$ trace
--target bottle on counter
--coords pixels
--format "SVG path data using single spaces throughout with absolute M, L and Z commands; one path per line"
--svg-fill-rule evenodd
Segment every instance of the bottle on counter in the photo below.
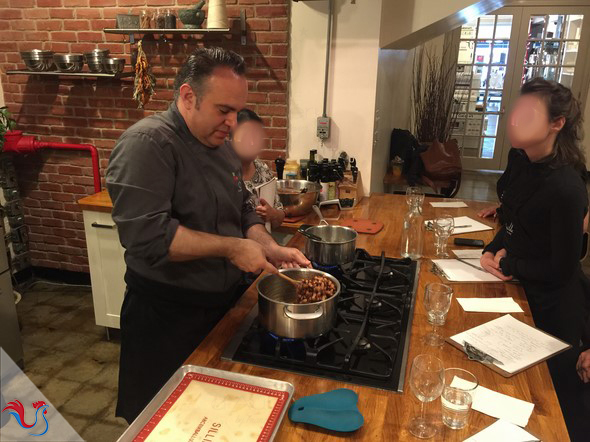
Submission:
M 158 9 L 156 13 L 155 18 L 156 28 L 161 29 L 165 29 L 165 11 L 161 9 Z
M 327 159 L 325 159 L 319 164 L 320 170 L 320 183 L 322 188 L 319 195 L 319 201 L 325 201 L 329 199 L 328 195 L 330 186 L 330 165 Z
M 309 179 L 308 178 L 308 168 L 309 160 L 307 159 L 300 159 L 299 163 L 300 165 L 299 169 L 299 173 L 300 179 L 305 180 Z
M 412 260 L 416 260 L 422 257 L 423 247 L 423 240 L 424 222 L 421 210 L 421 202 L 410 204 L 409 210 L 404 218 L 401 239 L 401 256 L 411 258 Z
M 176 29 L 176 16 L 173 10 L 169 9 L 167 9 L 164 16 L 164 23 L 165 29 Z
M 292 159 L 288 159 L 286 162 L 284 170 L 285 178 L 286 179 L 290 180 L 294 180 L 298 179 L 299 167 L 297 160 Z
M 278 180 L 283 180 L 284 173 L 285 161 L 282 157 L 279 157 L 275 159 L 275 164 L 277 175 Z

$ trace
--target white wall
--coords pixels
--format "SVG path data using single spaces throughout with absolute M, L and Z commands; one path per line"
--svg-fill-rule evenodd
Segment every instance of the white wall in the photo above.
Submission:
M 372 192 L 383 192 L 383 178 L 388 168 L 391 131 L 395 128 L 410 129 L 412 72 L 414 50 L 401 50 L 381 49 L 379 53 L 375 115 L 375 130 L 373 144 L 371 176 L 371 182 L 370 187 Z
M 321 149 L 316 133 L 316 118 L 322 114 L 327 15 L 327 1 L 293 2 L 291 6 L 291 56 L 289 126 L 289 157 L 297 159 L 308 158 L 310 149 L 317 148 L 320 154 L 329 158 L 335 158 L 343 150 L 356 159 L 366 192 L 369 191 L 377 74 L 381 0 L 357 0 L 356 4 L 351 4 L 350 0 L 334 0 L 335 10 L 328 96 L 328 115 L 332 118 L 331 137 Z

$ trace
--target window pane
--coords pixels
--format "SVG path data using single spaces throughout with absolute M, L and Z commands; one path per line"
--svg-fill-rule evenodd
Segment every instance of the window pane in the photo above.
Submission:
M 475 41 L 461 41 L 459 47 L 458 60 L 458 64 L 469 64 L 473 63 L 473 58 L 475 45 Z
M 494 154 L 496 138 L 482 138 L 482 143 L 481 158 L 488 159 L 489 159 L 493 158 Z
M 475 137 L 465 136 L 463 143 L 463 155 L 467 157 L 475 157 L 475 158 L 479 157 L 480 143 L 480 137 Z
M 504 40 L 495 40 L 492 51 L 492 64 L 505 64 L 507 63 L 509 47 L 509 42 Z
M 465 130 L 465 119 L 458 119 L 458 118 L 453 122 L 452 135 L 452 136 L 463 135 Z M 463 115 L 465 115 L 464 112 Z
M 487 84 L 488 78 L 488 66 L 474 66 L 473 68 L 474 70 L 471 87 L 474 88 L 485 88 Z
M 542 71 L 542 77 L 547 80 L 557 80 L 557 71 L 558 69 L 554 67 L 544 67 Z
M 493 114 L 486 114 L 485 117 L 483 128 L 483 135 L 494 136 L 497 134 L 497 129 L 499 117 L 499 115 Z
M 548 41 L 543 43 L 542 59 L 539 64 L 549 65 L 553 65 L 557 64 L 559 54 L 560 42 L 554 42 Z
M 490 54 L 491 50 L 492 42 L 491 40 L 481 41 L 478 40 L 476 44 L 475 59 L 475 64 L 490 64 Z
M 465 24 L 461 27 L 461 38 L 464 39 L 476 39 L 477 19 L 476 17 L 475 19 Z
M 486 109 L 484 109 L 488 112 L 499 112 L 501 107 L 502 94 L 501 91 L 489 91 L 488 94 L 486 102 Z
M 565 29 L 564 36 L 565 39 L 580 39 L 583 20 L 583 15 L 569 15 Z
M 494 34 L 494 29 L 495 17 L 493 14 L 488 16 L 484 16 L 480 17 L 478 32 L 478 39 L 489 39 L 493 38 Z
M 559 39 L 562 35 L 562 31 L 565 20 L 565 15 L 550 15 L 547 23 L 547 27 L 546 38 L 549 39 Z
M 512 20 L 512 15 L 499 15 L 497 17 L 495 37 L 493 38 L 500 39 L 510 39 L 511 34 Z
M 560 83 L 567 87 L 571 88 L 573 81 L 574 72 L 574 68 L 563 67 L 560 74 L 559 83 Z
M 564 48 L 562 56 L 561 64 L 571 66 L 575 65 L 577 57 L 579 42 L 564 42 Z
M 462 89 L 469 88 L 471 82 L 471 78 L 472 66 L 461 65 L 457 65 L 455 89 Z
M 492 66 L 490 74 L 488 81 L 488 87 L 492 89 L 503 89 L 506 70 L 506 66 Z
M 468 136 L 478 136 L 481 134 L 483 118 L 483 115 L 479 114 L 469 114 L 467 120 L 466 119 L 465 134 Z
M 545 26 L 545 16 L 531 16 L 529 23 L 529 39 L 542 39 L 543 37 Z
M 468 98 L 469 100 L 467 108 L 467 112 L 483 112 L 483 102 L 485 95 L 485 90 L 471 90 Z

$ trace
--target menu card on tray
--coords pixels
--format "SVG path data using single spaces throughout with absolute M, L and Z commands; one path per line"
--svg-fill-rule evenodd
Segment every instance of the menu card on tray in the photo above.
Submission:
M 493 362 L 486 365 L 506 377 L 510 377 L 571 347 L 570 345 L 534 327 L 528 325 L 516 319 L 507 313 L 506 315 L 450 337 L 449 343 L 463 350 L 466 343 L 479 352 L 492 358 Z

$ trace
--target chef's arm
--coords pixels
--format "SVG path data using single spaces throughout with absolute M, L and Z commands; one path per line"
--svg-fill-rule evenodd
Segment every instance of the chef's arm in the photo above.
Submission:
M 253 224 L 246 232 L 246 236 L 247 238 L 255 241 L 261 245 L 266 252 L 270 252 L 274 247 L 278 247 L 278 245 L 262 224 Z

